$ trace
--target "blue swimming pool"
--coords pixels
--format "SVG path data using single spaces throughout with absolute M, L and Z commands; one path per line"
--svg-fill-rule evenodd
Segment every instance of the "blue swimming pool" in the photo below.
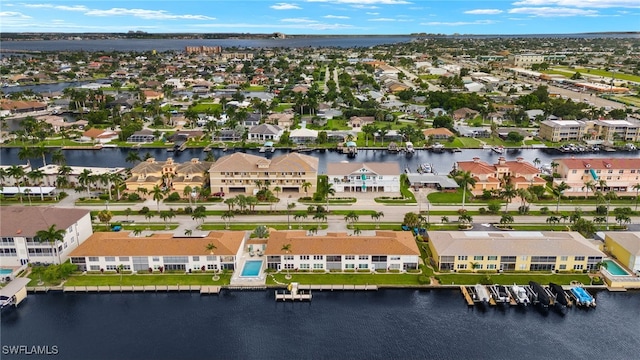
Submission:
M 261 270 L 262 266 L 262 261 L 260 260 L 254 260 L 250 261 L 246 261 L 241 274 L 241 277 L 257 277 L 259 274 Z
M 630 274 L 621 267 L 615 262 L 611 260 L 604 260 L 603 262 L 607 264 L 606 266 L 606 270 L 612 275 L 617 276 L 627 276 Z
M 6 269 L 0 268 L 0 276 L 3 276 L 12 274 L 13 271 L 10 269 Z

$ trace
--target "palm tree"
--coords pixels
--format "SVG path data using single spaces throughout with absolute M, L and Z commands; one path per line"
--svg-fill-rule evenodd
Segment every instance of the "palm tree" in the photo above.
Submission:
M 466 213 L 464 213 L 460 215 L 458 219 L 458 222 L 462 224 L 466 223 L 470 223 L 473 221 L 472 216 Z
M 371 214 L 372 221 L 373 220 L 374 220 L 376 224 L 376 229 L 379 229 L 379 221 L 381 217 L 384 217 L 384 213 L 381 211 L 377 212 L 373 213 L 375 214 Z
M 344 216 L 344 220 L 348 223 L 351 223 L 351 225 L 355 224 L 359 218 L 359 217 L 355 211 L 350 211 Z
M 46 155 L 48 154 L 49 150 L 42 145 L 40 145 L 31 148 L 31 155 L 35 157 L 41 157 L 43 161 L 43 166 L 47 166 L 46 161 Z
M 155 215 L 155 214 L 151 212 L 148 212 L 144 214 L 145 217 L 148 221 L 148 227 L 150 230 L 150 224 L 151 220 Z
M 24 193 L 27 197 L 30 207 L 32 203 L 31 202 L 31 196 L 32 190 L 29 188 L 27 188 L 23 191 Z
M 305 181 L 301 186 L 305 192 L 305 196 L 308 196 L 308 189 L 313 185 L 309 182 Z M 638 184 L 639 185 L 640 187 L 640 184 Z
M 334 189 L 332 184 L 327 182 L 325 190 L 326 204 L 326 211 L 329 212 L 329 197 L 331 196 L 335 196 L 335 189 Z
M 292 244 L 288 243 L 284 245 L 283 245 L 281 249 L 281 251 L 283 251 L 286 253 L 284 254 L 289 254 L 291 251 Z M 289 269 L 286 267 L 286 263 L 285 265 L 285 268 L 287 271 L 286 279 L 291 279 L 291 277 L 289 273 Z M 286 256 L 285 257 L 286 259 Z
M 554 161 L 553 160 L 550 164 L 553 173 L 556 173 L 556 170 L 559 165 L 560 164 Z
M 587 199 L 589 190 L 595 190 L 595 185 L 596 185 L 592 180 L 588 180 L 584 182 L 584 187 L 583 185 L 582 190 L 585 190 L 585 199 Z
M 463 211 L 465 207 L 465 202 L 467 189 L 468 185 L 475 186 L 476 182 L 476 181 L 471 172 L 467 171 L 460 171 L 455 178 L 455 179 L 462 188 L 463 194 L 462 203 L 462 207 Z
M 129 151 L 125 159 L 126 162 L 129 162 L 133 164 L 141 161 L 142 160 L 138 152 L 133 151 Z
M 52 253 L 52 257 L 56 253 L 58 257 L 58 264 L 62 263 L 61 262 L 59 251 L 53 248 L 58 241 L 63 242 L 66 231 L 65 229 L 56 229 L 56 225 L 52 224 L 50 227 L 44 230 L 40 230 L 36 232 L 36 240 L 41 243 L 46 242 L 51 246 Z
M 316 213 L 313 217 L 313 219 L 317 221 L 318 229 L 320 226 L 320 222 L 325 222 L 323 221 L 327 220 L 327 216 L 322 213 Z
M 26 174 L 29 179 L 32 180 L 34 185 L 39 185 L 41 201 L 44 201 L 44 196 L 42 190 L 42 179 L 43 179 L 45 175 L 43 171 L 39 169 L 35 169 Z
M 66 158 L 64 154 L 61 149 L 56 149 L 58 150 L 53 151 L 51 158 L 53 163 L 61 166 L 62 165 L 66 163 Z
M 155 185 L 151 192 L 153 200 L 155 200 L 157 204 L 157 209 L 158 213 L 160 211 L 159 206 L 159 202 L 164 199 L 164 194 L 162 189 L 157 185 Z
M 84 169 L 78 176 L 78 181 L 81 186 L 86 189 L 87 193 L 87 197 L 90 197 L 90 185 L 92 181 L 91 176 L 92 178 L 92 171 L 88 169 Z
M 636 183 L 632 188 L 634 190 L 636 190 L 636 194 L 635 211 L 639 210 L 638 209 L 638 204 L 640 189 L 640 183 Z
M 139 237 L 142 232 L 143 231 L 139 228 L 135 228 L 133 231 L 134 237 Z
M 225 224 L 225 228 L 227 231 L 230 227 L 230 221 L 233 217 L 234 219 L 234 214 L 232 212 L 228 211 L 221 216 L 221 218 Z
M 10 177 L 14 178 L 16 187 L 17 187 L 17 191 L 20 198 L 20 201 L 22 204 L 23 200 L 22 193 L 20 189 L 20 179 L 24 178 L 25 174 L 24 168 L 22 166 L 16 165 L 11 165 L 7 171 L 7 173 Z
M 294 215 L 294 221 L 298 221 L 299 226 L 297 227 L 300 229 L 302 229 L 302 223 L 307 217 L 307 213 L 305 212 L 299 212 Z
M 512 184 L 508 183 L 500 193 L 501 197 L 505 199 L 506 201 L 505 209 L 505 213 L 509 212 L 508 211 L 508 206 L 513 198 L 517 196 L 517 193 Z
M 537 168 L 538 168 L 541 162 L 541 160 L 540 159 L 536 157 L 533 161 L 533 163 L 536 167 Z
M 441 222 L 443 223 L 447 223 L 449 222 L 449 218 L 446 216 L 442 216 L 441 218 Z
M 557 201 L 556 212 L 557 214 L 559 211 L 559 204 L 564 191 L 570 188 L 570 186 L 563 181 L 555 187 L 552 191 L 553 195 L 557 197 Z
M 192 202 L 192 198 L 191 194 L 192 190 L 191 186 L 187 185 L 184 189 L 183 191 L 183 195 L 188 198 L 189 202 L 189 206 L 191 206 Z

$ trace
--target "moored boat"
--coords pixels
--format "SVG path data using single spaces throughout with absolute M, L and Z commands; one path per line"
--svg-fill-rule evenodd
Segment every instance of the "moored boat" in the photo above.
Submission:
M 534 300 L 538 300 L 536 301 L 542 306 L 546 308 L 550 305 L 550 301 L 549 297 L 545 290 L 539 283 L 530 280 L 529 284 L 536 297 Z
M 504 147 L 500 145 L 501 146 L 495 146 L 491 148 L 492 151 L 497 153 L 499 154 L 503 154 L 504 152 Z
M 582 287 L 580 286 L 575 286 L 571 288 L 571 292 L 576 298 L 577 305 L 590 307 L 595 307 L 596 305 L 595 299 Z
M 568 301 L 565 293 L 563 288 L 559 285 L 554 283 L 549 283 L 549 288 L 551 292 L 555 297 L 555 303 L 565 307 L 568 305 Z
M 477 300 L 481 302 L 487 304 L 490 298 L 490 297 L 488 292 L 485 286 L 481 284 L 476 284 L 474 288 L 475 292 L 476 292 Z
M 530 303 L 530 299 L 527 295 L 526 290 L 522 287 L 514 284 L 511 288 L 512 293 L 517 303 L 521 305 L 526 306 Z

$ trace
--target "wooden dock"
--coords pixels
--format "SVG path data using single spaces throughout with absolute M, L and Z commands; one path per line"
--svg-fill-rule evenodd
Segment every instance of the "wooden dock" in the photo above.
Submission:
M 66 286 L 62 288 L 62 291 L 66 293 L 77 293 L 82 292 L 86 293 L 91 292 L 103 293 L 128 292 L 198 292 L 201 294 L 217 294 L 221 291 L 221 286 L 178 285 L 152 285 L 122 286 Z M 30 288 L 29 291 L 36 292 L 45 292 L 49 289 L 43 288 Z
M 200 290 L 200 294 L 203 295 L 219 294 L 221 290 L 221 287 L 219 286 L 201 286 Z
M 467 303 L 467 305 L 472 306 L 474 305 L 474 302 L 466 286 L 460 286 L 460 289 Z
M 275 296 L 275 300 L 278 301 L 310 301 L 312 300 L 312 296 L 311 292 L 307 293 L 296 293 L 296 294 L 284 292 L 278 292 L 276 289 Z

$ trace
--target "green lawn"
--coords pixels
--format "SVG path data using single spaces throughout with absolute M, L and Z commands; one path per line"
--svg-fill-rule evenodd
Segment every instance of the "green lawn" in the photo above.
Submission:
M 478 140 L 473 138 L 465 137 L 456 137 L 453 142 L 447 142 L 446 141 L 445 146 L 449 148 L 478 148 L 482 147 L 482 143 Z
M 253 230 L 259 225 L 254 223 L 243 223 L 231 222 L 229 230 L 242 231 Z M 302 223 L 302 230 L 308 230 L 317 226 L 319 229 L 326 229 L 327 227 L 326 223 L 321 223 L 319 227 L 313 221 L 312 216 L 310 216 Z M 200 227 L 200 230 L 227 230 L 224 223 L 206 223 Z M 288 230 L 288 223 L 263 223 L 260 225 L 264 225 L 269 228 L 273 228 L 277 230 Z M 294 215 L 290 215 L 291 221 L 291 230 L 298 230 L 299 226 L 298 222 L 294 220 Z
M 321 273 L 317 274 L 309 273 L 303 273 L 291 272 L 291 279 L 285 279 L 286 273 L 281 273 L 267 276 L 267 285 L 278 285 L 273 279 L 274 276 L 279 283 L 297 282 L 306 285 L 329 285 L 333 284 L 340 285 L 420 285 L 419 279 L 421 274 L 408 274 L 386 273 L 381 274 L 361 273 L 349 273 L 345 274 Z
M 120 275 L 75 275 L 71 277 L 65 282 L 64 286 L 105 286 L 109 285 L 116 286 L 122 285 L 127 286 L 136 285 L 140 286 L 147 285 L 228 285 L 232 274 L 220 274 L 220 280 L 216 281 L 212 280 L 213 273 L 206 273 L 204 274 L 158 274 L 142 275 L 134 274 L 122 275 L 122 281 Z
M 214 109 L 218 109 L 222 110 L 222 105 L 220 104 L 206 103 L 199 103 L 191 107 L 193 110 L 199 113 L 205 113 L 208 111 L 213 111 Z
M 280 103 L 282 104 L 278 104 L 274 109 L 274 112 L 282 112 L 293 107 L 293 104 L 291 103 Z
M 428 194 L 427 196 L 428 202 L 436 204 L 440 203 L 451 204 L 462 204 L 462 189 L 460 188 L 455 192 L 436 192 Z M 471 193 L 467 191 L 466 199 L 467 203 L 471 197 Z

